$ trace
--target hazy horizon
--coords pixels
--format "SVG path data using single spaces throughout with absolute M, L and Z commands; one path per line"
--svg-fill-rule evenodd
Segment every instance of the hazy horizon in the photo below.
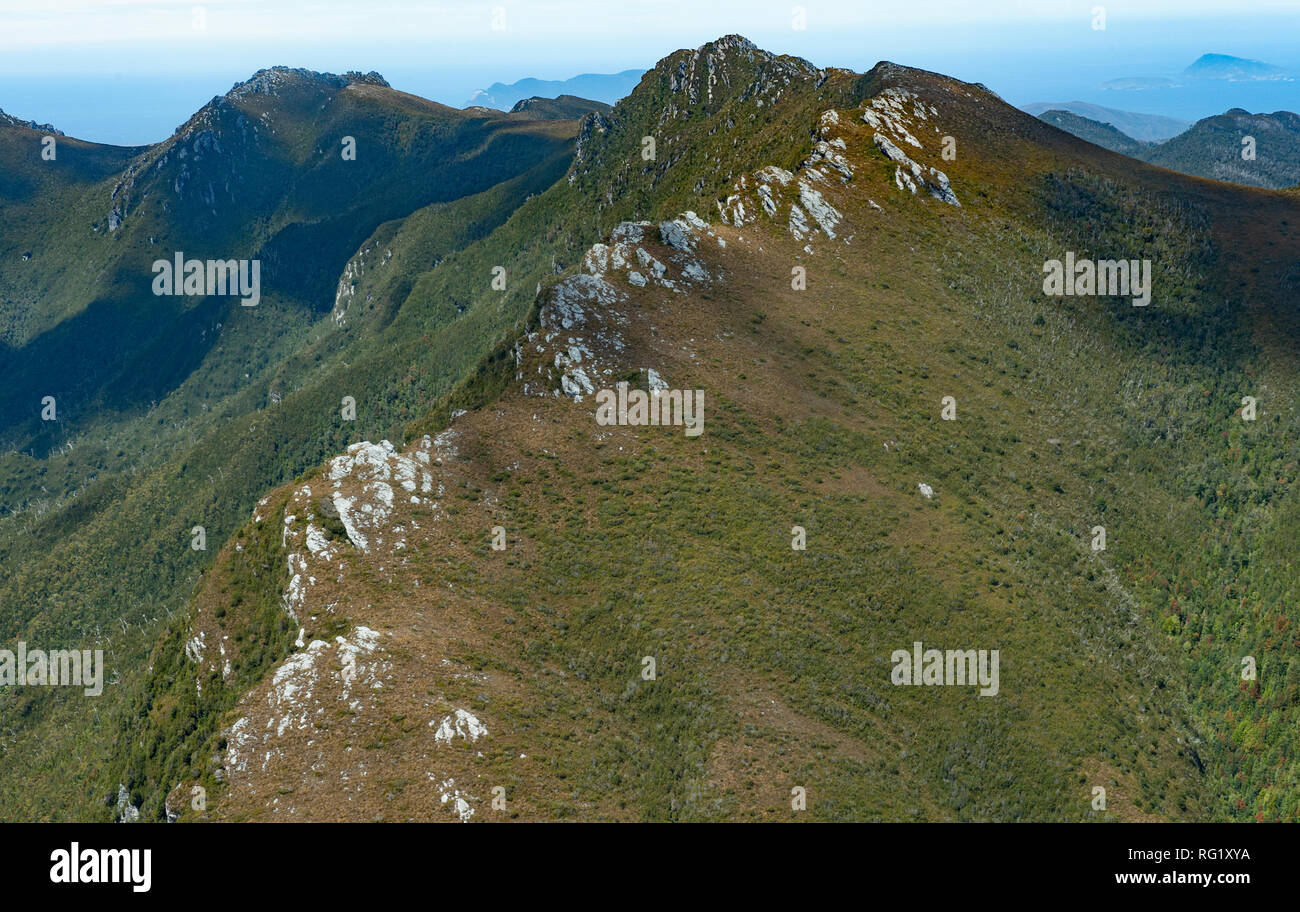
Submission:
M 1012 103 L 1086 101 L 1114 108 L 1194 120 L 1233 107 L 1264 111 L 1300 109 L 1300 82 L 1200 85 L 1197 92 L 1127 91 L 1101 88 L 1103 82 L 1124 77 L 1175 75 L 1206 52 L 1256 59 L 1300 72 L 1300 40 L 1294 27 L 1300 2 L 1262 3 L 1256 11 L 1231 17 L 1210 14 L 1207 4 L 1152 0 L 1107 8 L 1106 29 L 1094 29 L 1090 3 L 1008 4 L 1034 24 L 994 14 L 973 17 L 958 4 L 944 0 L 912 4 L 908 15 L 826 12 L 816 3 L 805 4 L 801 29 L 784 3 L 759 12 L 729 1 L 687 19 L 682 2 L 660 2 L 621 11 L 553 1 L 516 4 L 380 2 L 359 19 L 340 4 L 224 0 L 197 6 L 165 0 L 123 0 L 117 3 L 68 2 L 46 11 L 0 2 L 0 109 L 13 116 L 52 125 L 72 136 L 105 143 L 140 145 L 163 140 L 205 103 L 263 68 L 281 65 L 327 72 L 378 71 L 396 88 L 459 108 L 480 88 L 530 77 L 551 80 L 648 68 L 680 47 L 694 47 L 728 33 L 740 33 L 767 50 L 804 57 L 816 64 L 864 71 L 884 59 L 984 84 Z M 932 16 L 964 20 L 960 41 L 917 22 Z

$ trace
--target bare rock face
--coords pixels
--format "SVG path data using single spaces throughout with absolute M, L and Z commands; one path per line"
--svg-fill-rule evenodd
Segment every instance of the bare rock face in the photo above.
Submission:
M 131 797 L 125 785 L 119 782 L 119 790 L 116 797 L 116 803 L 114 809 L 114 818 L 117 823 L 133 823 L 139 821 L 139 808 L 131 804 Z
M 570 173 L 569 179 L 571 184 L 576 177 L 576 170 L 578 165 L 587 166 L 599 164 L 591 155 L 592 137 L 605 134 L 612 126 L 611 120 L 603 114 L 596 112 L 591 112 L 585 116 L 580 123 L 578 135 L 575 142 L 575 153 L 574 168 Z
M 303 68 L 277 66 L 260 70 L 248 79 L 235 85 L 227 95 L 228 98 L 237 99 L 258 94 L 275 94 L 297 80 L 322 84 L 335 88 L 343 88 L 352 84 L 360 84 L 390 87 L 386 80 L 376 72 L 362 73 L 358 71 L 350 71 L 343 75 L 317 72 Z
M 302 625 L 294 651 L 239 700 L 236 720 L 223 733 L 226 744 L 219 760 L 232 802 L 264 807 L 271 816 L 291 820 L 311 811 L 312 797 L 295 798 L 284 782 L 302 783 L 302 770 L 311 768 L 314 794 L 342 796 L 349 802 L 364 790 L 370 771 L 368 757 L 352 754 L 353 743 L 382 715 L 386 699 L 403 689 L 428 714 L 414 743 L 436 806 L 450 818 L 468 822 L 482 797 L 456 785 L 465 756 L 457 760 L 457 746 L 476 744 L 489 736 L 489 722 L 441 694 L 430 681 L 416 686 L 410 682 L 428 671 L 429 661 L 394 643 L 411 633 L 408 627 L 385 625 L 383 612 L 361 620 L 350 616 L 370 607 L 347 596 L 356 577 L 364 573 L 389 582 L 409 569 L 410 550 L 438 540 L 449 516 L 444 508 L 451 463 L 457 462 L 456 431 L 449 428 L 400 450 L 386 440 L 357 442 L 329 461 L 320 474 L 296 486 L 286 502 L 281 535 L 291 577 L 282 597 L 282 609 Z M 186 655 L 195 663 L 207 662 L 211 638 L 199 633 L 186 646 Z M 253 517 L 260 522 L 264 500 Z M 444 658 L 437 667 L 456 665 Z
M 695 252 L 703 238 L 714 236 L 707 223 L 691 210 L 656 226 L 649 222 L 624 222 L 615 227 L 605 242 L 591 246 L 581 259 L 585 271 L 564 279 L 554 286 L 540 312 L 540 330 L 530 334 L 515 354 L 521 367 L 525 354 L 543 357 L 537 368 L 540 380 L 519 374 L 517 379 L 524 381 L 524 392 L 529 395 L 564 396 L 578 401 L 613 383 L 614 378 L 629 368 L 624 355 L 626 347 L 620 328 L 628 321 L 622 310 L 632 289 L 662 290 L 685 295 L 694 286 L 706 285 L 714 279 Z
M 760 212 L 776 222 L 785 211 L 785 226 L 796 240 L 807 240 L 820 231 L 828 240 L 835 240 L 842 231 L 843 215 L 822 191 L 850 183 L 854 169 L 844 153 L 847 148 L 845 140 L 831 131 L 840 123 L 834 110 L 822 114 L 816 135 L 821 137 L 814 147 L 814 152 L 794 173 L 778 166 L 769 165 L 738 179 L 733 188 L 735 192 L 718 203 L 721 221 L 739 227 L 753 221 Z M 831 178 L 837 174 L 841 177 L 838 186 Z
M 927 107 L 914 93 L 895 87 L 885 90 L 868 102 L 863 111 L 862 121 L 874 129 L 873 142 L 877 149 L 896 164 L 895 175 L 896 187 L 914 194 L 923 189 L 932 197 L 948 204 L 960 207 L 960 203 L 946 175 L 934 167 L 927 167 L 914 160 L 913 155 L 903 150 L 899 143 L 923 150 L 922 144 L 913 133 L 912 128 L 922 133 L 921 126 L 929 124 L 930 116 L 937 116 L 938 112 L 932 105 Z M 938 127 L 931 125 L 936 132 Z
M 777 56 L 762 50 L 741 35 L 729 35 L 698 48 L 688 56 L 681 55 L 672 69 L 670 89 L 685 95 L 687 104 L 713 103 L 716 97 L 737 92 L 740 100 L 770 104 L 778 99 L 785 88 L 798 80 L 820 80 L 825 73 L 802 58 Z

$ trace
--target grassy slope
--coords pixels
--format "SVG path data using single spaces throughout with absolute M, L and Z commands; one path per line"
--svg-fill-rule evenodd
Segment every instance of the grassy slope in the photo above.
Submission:
M 123 680 L 93 707 L 52 694 L 20 693 L 4 707 L 4 724 L 13 728 L 2 786 L 11 819 L 82 816 L 115 736 L 99 726 L 135 691 L 147 654 L 169 612 L 186 603 L 198 573 L 267 487 L 282 482 L 360 434 L 386 434 L 424 409 L 415 404 L 439 393 L 464 374 L 512 317 L 497 292 L 490 315 L 461 319 L 461 310 L 418 294 L 411 303 L 420 331 L 384 330 L 421 271 L 491 231 L 528 197 L 550 186 L 570 160 L 575 123 L 510 117 L 468 118 L 418 99 L 400 96 L 401 105 L 426 108 L 479 139 L 430 173 L 448 179 L 435 193 L 447 197 L 456 168 L 466 172 L 459 189 L 488 188 L 460 199 L 431 204 L 378 227 L 393 252 L 392 262 L 372 272 L 384 281 L 387 316 L 358 311 L 341 332 L 329 316 L 269 292 L 260 308 L 211 317 L 207 354 L 181 382 L 147 409 L 75 409 L 61 399 L 61 417 L 77 428 L 58 437 L 63 453 L 4 454 L 6 515 L 0 545 L 7 571 L 0 585 L 5 636 L 37 642 L 89 642 L 106 647 L 111 670 Z M 420 188 L 394 186 L 374 191 L 356 225 L 388 212 L 375 200 L 419 204 Z M 386 127 L 425 147 L 409 154 L 416 166 L 424 156 L 447 157 L 447 148 L 396 121 Z M 339 421 L 340 399 L 349 394 L 359 399 L 356 427 Z M 189 551 L 189 528 L 197 523 L 207 528 L 209 552 Z M 362 137 L 359 163 L 369 150 L 354 111 L 339 115 L 339 123 Z M 479 282 L 464 277 L 463 299 L 488 298 Z M 326 256 L 318 272 L 329 277 L 330 299 L 342 264 L 330 266 Z M 150 216 L 128 213 L 127 224 L 145 232 Z M 122 567 L 115 555 L 138 554 L 140 563 Z M 86 783 L 84 789 L 66 789 L 69 780 Z M 366 85 L 367 93 L 397 94 Z M 367 112 L 365 99 L 348 102 Z
M 1099 146 L 1124 155 L 1141 158 L 1148 145 L 1128 136 L 1109 123 L 1102 123 L 1062 110 L 1051 110 L 1039 115 L 1039 119 Z
M 1276 189 L 1293 187 L 1300 183 L 1300 115 L 1284 111 L 1271 114 L 1253 114 L 1238 109 L 1198 121 L 1182 134 L 1149 149 L 1143 158 L 1154 164 L 1191 174 L 1251 186 Z M 1255 156 L 1252 160 L 1243 158 L 1243 140 L 1246 136 L 1254 138 Z
M 1239 109 L 1201 120 L 1179 135 L 1158 143 L 1142 142 L 1131 138 L 1108 123 L 1102 123 L 1064 111 L 1053 110 L 1039 115 L 1041 120 L 1103 148 L 1186 174 L 1268 189 L 1289 189 L 1300 183 L 1300 117 L 1290 112 L 1253 115 Z M 1255 140 L 1255 158 L 1243 159 L 1243 140 L 1248 137 Z
M 562 182 L 543 195 L 526 203 L 505 225 L 483 241 L 442 260 L 435 269 L 415 280 L 405 304 L 381 334 L 349 368 L 347 385 L 339 390 L 374 390 L 384 371 L 402 370 L 403 386 L 377 398 L 414 414 L 440 387 L 426 382 L 432 372 L 440 383 L 466 374 L 482 349 L 464 345 L 463 339 L 486 340 L 518 324 L 532 303 L 539 281 L 571 260 L 595 238 L 598 224 L 608 225 L 633 213 L 643 201 L 632 195 L 607 198 L 596 205 L 597 217 L 591 218 L 587 185 L 603 183 L 589 174 L 576 183 Z M 766 118 L 761 134 L 763 144 L 780 144 L 787 159 L 798 142 L 779 132 L 773 118 Z M 487 290 L 492 268 L 504 265 L 510 280 L 504 293 Z M 595 135 L 587 141 L 593 159 L 615 144 L 605 135 Z M 651 194 L 661 199 L 669 193 L 681 199 L 686 193 L 674 176 L 666 188 L 654 188 Z M 689 128 L 696 137 L 711 127 L 706 118 L 696 117 Z M 389 430 L 377 434 L 364 427 L 355 430 L 362 437 L 390 436 L 400 440 L 402 435 Z M 160 814 L 161 802 L 154 790 L 144 795 L 151 811 Z M 451 333 L 433 334 L 441 324 L 460 313 L 465 315 L 453 324 Z M 148 687 L 176 690 L 175 681 L 157 678 Z M 799 89 L 804 99 L 819 89 L 811 80 Z M 164 758 L 156 757 L 142 777 L 152 777 Z M 149 739 L 145 740 L 174 745 L 175 739 L 169 736 Z M 836 92 L 844 93 L 843 83 L 851 88 L 857 80 L 844 80 Z M 666 74 L 670 63 L 666 60 L 659 69 Z M 118 774 L 115 768 L 105 774 L 110 778 Z M 362 288 L 361 300 L 372 294 Z M 796 102 L 787 98 L 786 109 Z
M 99 265 L 85 255 L 83 232 L 66 232 L 66 217 L 74 214 L 90 217 L 84 203 L 87 192 L 121 171 L 144 149 L 101 145 L 56 135 L 53 161 L 42 158 L 44 134 L 21 125 L 0 124 L 0 197 L 5 203 L 5 230 L 0 239 L 0 344 L 7 347 L 21 344 L 87 303 L 85 295 Z
M 349 552 L 350 572 L 321 584 L 341 607 L 312 619 L 309 635 L 328 638 L 358 622 L 393 633 L 387 654 L 404 684 L 317 728 L 315 755 L 296 743 L 265 779 L 276 798 L 232 792 L 213 811 L 221 817 L 447 818 L 430 776 L 454 774 L 483 798 L 490 783 L 507 784 L 513 817 L 786 818 L 791 783 L 810 789 L 809 817 L 827 819 L 1086 819 L 1093 784 L 1109 787 L 1112 818 L 1295 818 L 1293 738 L 1298 699 L 1292 622 L 1297 580 L 1286 558 L 1300 430 L 1285 404 L 1295 395 L 1295 196 L 1247 191 L 1130 164 L 1013 112 L 973 87 L 887 66 L 862 79 L 838 76 L 743 131 L 745 150 L 728 159 L 706 104 L 683 105 L 696 128 L 654 166 L 636 154 L 662 107 L 634 95 L 563 183 L 416 282 L 409 299 L 458 306 L 487 333 L 517 324 L 554 246 L 564 266 L 582 239 L 628 215 L 670 215 L 687 202 L 706 213 L 715 190 L 752 166 L 797 163 L 824 106 L 856 123 L 855 100 L 898 80 L 938 106 L 943 130 L 958 138 L 958 160 L 944 163 L 964 208 L 903 195 L 860 127 L 852 137 L 855 183 L 832 197 L 854 229 L 848 247 L 817 238 L 809 255 L 779 227 L 717 228 L 729 243 L 704 259 L 728 279 L 683 297 L 630 288 L 627 370 L 656 365 L 674 386 L 703 386 L 711 402 L 703 438 L 653 429 L 597 432 L 587 404 L 524 395 L 500 356 L 410 432 L 441 428 L 453 405 L 478 407 L 455 422 L 462 458 L 446 467 L 447 506 L 398 567 Z M 282 489 L 260 525 L 247 526 L 155 653 L 146 726 L 134 710 L 115 723 L 137 735 L 125 758 L 94 772 L 107 784 L 122 770 L 154 816 L 171 787 L 192 778 L 213 786 L 234 696 L 268 667 L 255 649 L 230 690 L 196 716 L 193 673 L 176 654 L 190 628 L 222 629 L 261 642 L 288 634 L 274 616 L 277 583 L 251 574 L 284 564 L 277 545 Z M 991 702 L 958 690 L 889 687 L 887 653 L 912 641 L 1003 648 L 1003 694 Z M 1124 301 L 1043 298 L 1039 265 L 1069 248 L 1080 255 L 1150 257 L 1157 263 L 1157 304 L 1140 312 Z M 430 757 L 428 719 L 452 705 L 470 706 L 490 723 L 490 740 Z M 423 344 L 428 308 L 402 307 L 381 339 L 398 363 Z M 363 761 L 377 773 L 369 786 L 341 788 L 333 776 L 303 774 L 322 750 L 330 775 Z M 480 289 L 492 264 L 525 276 L 497 307 Z M 1261 422 L 1243 424 L 1233 411 L 1251 390 L 1261 395 Z M 1260 659 L 1261 682 L 1243 685 L 1236 671 L 1242 654 Z M 511 531 L 509 552 L 489 551 L 486 530 L 500 522 Z M 937 420 L 940 396 L 958 396 L 959 423 Z M 640 656 L 659 656 L 660 681 L 639 681 Z M 809 528 L 809 551 L 789 551 L 789 525 Z M 1088 529 L 1106 524 L 1111 549 L 1092 554 Z M 608 189 L 594 219 L 582 204 L 587 187 Z M 809 267 L 809 291 L 789 289 L 791 264 Z M 408 415 L 437 387 L 412 384 Z M 447 368 L 448 381 L 474 364 L 468 356 Z M 934 502 L 916 494 L 918 480 L 935 486 Z
M 597 431 L 588 405 L 524 395 L 504 359 L 468 383 L 459 405 L 479 406 L 454 424 L 461 458 L 444 469 L 451 507 L 396 571 L 349 550 L 349 571 L 320 596 L 341 605 L 309 637 L 364 622 L 397 638 L 387 656 L 408 679 L 361 714 L 316 726 L 316 753 L 293 752 L 266 777 L 278 798 L 232 793 L 217 812 L 220 817 L 446 818 L 430 777 L 508 786 L 513 818 L 788 818 L 790 784 L 807 786 L 815 819 L 1088 819 L 1092 786 L 1107 786 L 1114 819 L 1295 817 L 1294 761 L 1286 734 L 1298 709 L 1288 630 L 1297 581 L 1281 550 L 1297 504 L 1291 484 L 1300 437 L 1293 413 L 1265 410 L 1263 422 L 1247 426 L 1232 414 L 1243 390 L 1268 390 L 1267 402 L 1287 402 L 1295 388 L 1293 306 L 1296 198 L 1235 189 L 1130 165 L 1023 117 L 972 86 L 889 67 L 824 91 L 873 92 L 894 82 L 922 93 L 962 151 L 946 168 L 964 204 L 960 211 L 900 193 L 861 126 L 847 131 L 858 176 L 832 199 L 850 218 L 852 245 L 817 240 L 810 256 L 779 227 L 716 228 L 729 245 L 705 256 L 726 278 L 685 298 L 628 287 L 626 368 L 657 366 L 672 385 L 706 388 L 711 406 L 703 438 L 657 429 Z M 624 182 L 605 202 L 632 200 L 637 215 L 668 216 L 705 169 L 631 166 L 652 104 L 641 90 L 618 109 L 598 166 Z M 890 688 L 887 654 L 912 641 L 1003 649 L 1003 695 L 988 701 L 959 690 Z M 1125 300 L 1045 299 L 1038 266 L 1065 251 L 1153 259 L 1158 303 L 1138 312 Z M 435 705 L 470 705 L 490 723 L 488 744 L 429 757 L 430 694 Z M 806 96 L 782 125 L 794 163 L 822 108 Z M 340 788 L 330 774 L 355 768 L 356 752 L 383 775 L 371 788 Z M 1242 686 L 1236 671 L 1242 654 L 1259 656 L 1268 685 Z M 487 549 L 488 528 L 500 522 L 511 534 L 506 555 Z M 660 681 L 639 681 L 640 656 L 658 656 Z M 789 551 L 789 526 L 809 528 L 808 552 Z M 938 420 L 941 396 L 959 398 L 959 422 Z M 1093 524 L 1108 526 L 1108 552 L 1087 548 Z M 809 268 L 809 291 L 788 287 L 792 263 Z M 678 161 L 710 158 L 691 136 Z M 413 431 L 443 427 L 450 402 Z M 179 692 L 193 681 L 178 669 L 163 682 Z M 935 486 L 934 502 L 916 494 L 921 479 Z M 303 777 L 309 757 L 326 771 Z M 213 621 L 205 607 L 184 623 Z

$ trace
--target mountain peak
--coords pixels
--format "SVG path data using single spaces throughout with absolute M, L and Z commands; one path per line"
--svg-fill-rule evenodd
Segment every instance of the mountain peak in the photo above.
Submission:
M 779 55 L 765 50 L 740 34 L 729 34 L 704 44 L 697 48 L 693 52 L 684 50 L 664 59 L 669 60 L 680 55 L 691 54 L 696 58 L 703 57 L 719 60 L 726 59 L 727 55 L 737 55 L 750 62 L 758 61 L 779 62 L 793 69 L 811 75 L 820 75 L 823 71 L 805 59 L 789 55 Z
M 238 99 L 257 94 L 276 94 L 296 82 L 318 83 L 342 89 L 350 84 L 363 84 L 390 87 L 389 83 L 377 72 L 363 73 L 356 71 L 350 71 L 342 75 L 318 72 L 302 68 L 293 68 L 282 66 L 260 69 L 250 78 L 233 86 L 225 97 L 232 99 Z
M 750 40 L 739 34 L 730 34 L 703 45 L 699 50 L 703 51 L 708 49 L 721 50 L 733 50 L 758 51 L 766 53 Z
M 689 105 L 694 105 L 702 100 L 709 104 L 733 96 L 743 101 L 753 99 L 772 103 L 794 82 L 819 81 L 825 73 L 806 60 L 797 57 L 773 54 L 760 48 L 742 36 L 733 34 L 724 36 L 692 50 L 683 49 L 661 60 L 654 70 L 668 74 L 670 92 L 686 94 Z
M 592 112 L 607 114 L 612 111 L 611 105 L 567 94 L 562 94 L 554 98 L 534 97 L 519 100 L 510 110 L 511 114 L 527 114 L 530 118 L 547 119 L 580 119 Z

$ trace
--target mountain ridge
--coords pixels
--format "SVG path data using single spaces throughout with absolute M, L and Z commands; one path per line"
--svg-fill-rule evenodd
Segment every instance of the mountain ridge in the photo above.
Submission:
M 312 385 L 260 376 L 247 395 L 283 392 L 158 476 L 219 480 L 180 504 L 161 481 L 100 521 L 134 536 L 110 540 L 162 567 L 212 495 L 235 520 L 209 530 L 214 549 L 134 637 L 135 677 L 94 728 L 23 727 L 0 779 L 8 813 L 179 820 L 493 820 L 503 793 L 506 819 L 1015 820 L 1295 819 L 1297 774 L 1280 761 L 1298 705 L 1284 622 L 1298 582 L 1278 572 L 1300 502 L 1291 483 L 1299 431 L 1275 412 L 1300 386 L 1292 290 L 1300 196 L 1208 182 L 1112 155 L 1004 104 L 980 86 L 882 61 L 864 75 L 769 53 L 736 35 L 666 55 L 610 113 L 588 112 L 517 184 L 487 222 L 445 242 L 429 235 L 477 212 L 476 197 L 440 202 L 377 225 L 351 252 L 301 360 L 332 354 Z M 1045 297 L 1040 266 L 1066 251 L 1159 264 L 1151 308 L 1114 296 Z M 1003 650 L 1000 694 L 891 683 L 889 656 L 918 644 Z M 650 397 L 704 390 L 703 431 L 597 422 L 595 393 L 621 384 Z M 84 804 L 46 805 L 22 773 L 54 762 L 87 784 Z M 27 633 L 101 621 L 77 606 L 30 623 Z M 58 544 L 51 564 L 87 562 L 97 547 L 83 535 Z M 18 590 L 44 606 L 61 587 L 22 568 Z M 1244 390 L 1265 390 L 1263 422 L 1244 423 L 1234 414 Z M 1270 671 L 1262 689 L 1237 678 L 1243 651 Z M 31 531 L 51 543 L 76 524 L 56 515 Z M 341 396 L 355 396 L 360 422 L 335 422 Z M 38 697 L 25 697 L 20 717 L 54 718 Z M 791 811 L 791 788 L 807 789 L 807 811 Z M 940 413 L 947 395 L 960 402 L 956 425 Z M 1105 813 L 1090 803 L 1099 784 L 1112 795 Z M 185 800 L 198 786 L 210 797 L 202 811 Z
M 355 300 L 342 328 L 332 318 L 346 270 L 379 235 L 411 275 L 374 291 L 399 301 L 412 291 L 410 276 L 470 245 L 560 176 L 570 160 L 578 122 L 466 113 L 349 76 L 347 86 L 289 74 L 204 106 L 163 143 L 137 149 L 102 148 L 60 138 L 56 161 L 42 162 L 38 133 L 0 127 L 1 174 L 32 177 L 29 189 L 6 199 L 7 228 L 0 240 L 0 315 L 14 314 L 3 357 L 6 451 L 0 455 L 0 547 L 8 571 L 0 583 L 0 628 L 32 640 L 77 636 L 102 643 L 115 631 L 113 651 L 126 664 L 99 710 L 105 718 L 139 679 L 162 618 L 183 604 L 211 554 L 184 545 L 182 528 L 204 527 L 216 550 L 263 488 L 292 477 L 347 441 L 337 404 L 348 393 L 361 399 L 358 419 L 375 434 L 408 419 L 419 388 L 443 389 L 509 315 L 483 308 L 461 320 L 464 307 L 422 299 L 409 309 L 422 312 L 420 331 L 385 339 L 394 304 Z M 261 304 L 247 309 L 227 297 L 155 298 L 150 263 L 182 250 L 187 257 L 263 258 Z M 23 717 L 31 733 L 23 749 L 64 767 L 102 756 L 97 725 L 73 717 L 83 709 L 55 694 L 28 693 L 0 710 L 8 721 Z M 0 783 L 14 816 L 59 813 L 85 796 L 26 793 L 15 775 Z M 148 570 L 120 576 L 110 556 L 124 547 L 148 556 Z M 58 404 L 57 420 L 45 421 L 30 406 L 50 394 Z M 87 158 L 113 158 L 84 179 Z M 355 159 L 343 157 L 345 135 L 357 141 Z M 407 241 L 406 222 L 420 226 L 418 242 Z M 271 650 L 276 623 L 260 630 Z
M 1160 141 L 1171 138 L 1191 126 L 1192 122 L 1163 116 L 1124 111 L 1083 102 L 1050 103 L 1042 102 L 1021 106 L 1021 110 L 1037 117 L 1050 110 L 1063 110 L 1094 121 L 1111 124 L 1133 139 L 1149 142 Z
M 561 95 L 572 95 L 612 105 L 634 88 L 644 71 L 630 69 L 614 74 L 585 74 L 561 80 L 546 80 L 528 77 L 509 84 L 494 83 L 486 89 L 476 91 L 464 106 L 484 106 L 507 111 L 520 101 L 530 97 L 555 97 Z
M 1159 143 L 1137 141 L 1111 124 L 1103 124 L 1068 112 L 1047 110 L 1038 115 L 1040 119 L 1099 146 L 1141 160 L 1192 175 L 1246 185 L 1278 190 L 1300 185 L 1300 117 L 1289 111 L 1254 114 L 1237 107 L 1222 114 L 1201 119 L 1177 136 Z
M 230 782 L 215 812 L 217 819 L 485 819 L 487 784 L 505 782 L 514 818 L 770 819 L 797 771 L 748 744 L 757 730 L 789 751 L 814 730 L 833 756 L 800 767 L 825 793 L 851 796 L 814 812 L 825 819 L 933 819 L 1086 818 L 1086 785 L 1100 777 L 1113 788 L 1119 820 L 1203 813 L 1190 746 L 1202 738 L 1161 692 L 1183 686 L 1136 620 L 1139 600 L 1101 563 L 1114 621 L 1136 640 L 1104 647 L 1105 624 L 1082 634 L 1097 649 L 1138 649 L 1154 674 L 1137 688 L 1151 704 L 1132 718 L 1116 704 L 1103 717 L 1142 728 L 1141 714 L 1156 714 L 1151 760 L 1124 750 L 1135 728 L 1079 767 L 1080 797 L 1063 797 L 1064 778 L 1031 795 L 989 794 L 988 780 L 967 770 L 1018 755 L 989 748 L 1010 735 L 975 705 L 966 708 L 998 731 L 975 738 L 947 729 L 963 746 L 934 765 L 888 763 L 869 745 L 882 742 L 906 758 L 917 716 L 894 722 L 897 696 L 852 673 L 852 690 L 833 696 L 822 650 L 859 647 L 874 629 L 816 575 L 796 570 L 783 524 L 772 530 L 751 506 L 692 520 L 638 507 L 671 502 L 671 485 L 723 486 L 740 502 L 774 482 L 748 455 L 757 444 L 771 463 L 801 464 L 799 447 L 845 439 L 824 474 L 852 473 L 853 487 L 776 508 L 781 517 L 809 513 L 823 536 L 845 528 L 857 486 L 919 518 L 910 534 L 875 524 L 870 534 L 914 548 L 944 520 L 943 498 L 983 497 L 948 469 L 945 485 L 911 459 L 900 473 L 867 453 L 919 446 L 922 420 L 894 416 L 881 397 L 832 379 L 868 345 L 906 351 L 909 321 L 946 321 L 963 292 L 914 317 L 900 305 L 924 288 L 930 296 L 956 277 L 894 250 L 893 240 L 966 224 L 980 237 L 946 252 L 964 259 L 998 233 L 997 220 L 1046 199 L 1062 220 L 1088 199 L 1100 226 L 1112 232 L 1156 200 L 1126 197 L 1114 158 L 1088 158 L 1105 176 L 1070 174 L 1030 157 L 1045 183 L 1010 183 L 998 167 L 1012 150 L 1078 162 L 1078 142 L 1011 109 L 993 108 L 979 88 L 886 63 L 860 76 L 782 62 L 732 38 L 668 56 L 610 116 L 587 115 L 585 142 L 557 196 L 590 184 L 615 217 L 631 212 L 541 292 L 525 329 L 485 359 L 475 377 L 408 432 L 407 447 L 359 441 L 317 471 L 261 501 L 242 540 L 264 542 L 286 529 L 289 569 L 303 581 L 283 591 L 318 627 L 303 626 L 297 656 L 242 699 L 221 739 L 226 751 L 198 780 Z M 736 576 L 711 561 L 754 540 L 769 543 L 739 565 L 759 574 L 770 560 L 781 578 L 802 577 L 836 608 L 840 636 L 820 627 L 817 610 L 770 578 L 723 613 L 640 590 L 630 597 L 565 581 L 567 561 L 600 561 L 571 551 L 569 528 L 589 535 L 594 510 L 604 532 L 668 557 L 680 536 L 691 536 L 693 560 L 659 562 L 660 586 L 701 586 Z M 737 114 L 756 113 L 760 100 L 808 130 L 783 167 L 762 130 L 746 135 L 750 156 L 716 203 L 717 221 L 674 208 L 697 187 L 654 164 L 625 167 L 644 134 L 658 137 L 674 164 L 704 160 L 691 147 Z M 619 378 L 648 391 L 660 380 L 712 390 L 710 460 L 684 436 L 595 429 L 586 403 L 596 386 Z M 794 261 L 827 282 L 866 261 L 887 272 L 873 322 L 850 325 L 838 294 L 806 301 L 782 273 Z M 769 619 L 762 639 L 741 633 L 753 599 L 795 600 L 813 646 L 764 651 L 764 641 L 789 635 Z M 342 745 L 365 740 L 382 747 L 401 789 L 350 788 L 345 802 L 330 781 L 356 779 Z M 1188 273 L 1155 343 L 1181 348 L 1180 308 L 1196 311 L 1211 241 L 1178 259 Z M 994 137 L 946 164 L 959 207 L 919 190 L 945 135 Z M 412 506 L 357 513 L 367 480 L 409 477 Z M 1195 239 L 1201 214 L 1174 207 L 1151 216 L 1145 244 L 1164 244 L 1154 224 Z M 1058 333 L 1068 318 L 1123 334 L 1128 312 L 1087 309 L 1066 317 L 1039 310 Z M 637 649 L 617 642 L 644 638 L 641 615 L 662 628 L 686 624 L 697 633 Z M 978 611 L 1032 611 L 994 580 Z M 638 683 L 634 670 L 645 647 L 658 655 L 668 683 Z M 1165 193 L 1197 187 L 1194 180 L 1147 167 L 1142 174 Z M 530 704 L 535 688 L 581 725 L 576 732 Z M 354 710 L 343 724 L 313 724 L 339 698 Z M 215 612 L 173 635 L 217 637 Z M 494 523 L 506 531 L 506 555 L 496 558 L 486 539 Z M 340 679 L 328 671 L 334 657 L 355 656 L 355 673 Z M 900 804 L 862 786 L 887 782 L 908 795 Z M 788 451 L 763 429 L 772 421 L 800 443 Z M 1018 739 L 1021 753 L 1046 760 L 1054 747 Z M 910 604 L 912 613 L 949 601 L 937 590 Z M 384 598 L 364 578 L 373 571 L 400 597 Z M 357 576 L 331 569 L 344 557 L 370 568 Z M 735 690 L 737 676 L 763 698 L 748 706 Z M 745 529 L 736 545 L 707 537 L 723 528 Z M 783 678 L 796 670 L 817 683 L 804 692 Z M 1069 552 L 1076 535 L 1059 528 L 1049 540 Z M 886 588 L 872 625 L 903 592 Z M 1081 467 L 1054 439 L 1037 444 Z M 1036 324 L 1008 302 L 1001 318 Z M 835 549 L 808 555 L 814 562 L 844 560 Z M 1154 343 L 1139 333 L 1123 336 L 1138 351 Z M 286 688 L 308 687 L 312 698 L 288 701 Z M 818 92 L 851 102 L 822 109 Z M 913 394 L 900 386 L 887 396 L 898 406 Z M 930 552 L 926 566 L 962 569 Z M 750 732 L 721 722 L 737 711 Z M 786 361 L 813 368 L 801 382 Z M 671 743 L 654 732 L 673 718 Z M 345 620 L 325 607 L 352 605 Z M 1093 700 L 1092 684 L 1069 700 Z M 1054 737 L 1080 738 L 1068 725 Z M 424 636 L 433 617 L 441 635 Z

